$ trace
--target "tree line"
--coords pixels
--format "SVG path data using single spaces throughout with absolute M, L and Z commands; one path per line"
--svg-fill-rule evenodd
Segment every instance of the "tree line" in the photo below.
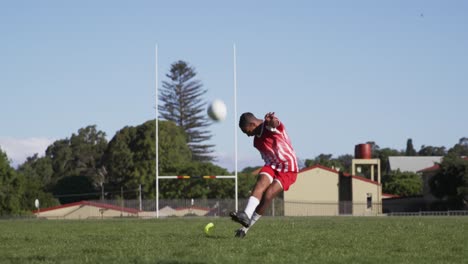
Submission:
M 16 169 L 11 168 L 6 154 L 0 148 L 0 214 L 17 214 L 34 210 L 34 200 L 39 199 L 42 207 L 46 207 L 83 200 L 98 199 L 133 199 L 140 195 L 145 199 L 153 199 L 155 195 L 155 158 L 156 154 L 155 139 L 156 120 L 151 120 L 134 127 L 128 126 L 121 129 L 108 142 L 104 132 L 97 129 L 95 124 L 80 129 L 70 137 L 53 142 L 46 150 L 44 156 L 40 157 L 36 154 L 29 158 Z M 158 97 L 160 103 L 158 109 L 160 114 L 158 124 L 159 137 L 158 154 L 160 175 L 227 175 L 229 171 L 214 164 L 213 145 L 206 143 L 212 138 L 208 127 L 213 123 L 206 115 L 206 102 L 203 98 L 207 91 L 195 77 L 197 73 L 194 67 L 183 61 L 176 61 L 172 65 Z M 160 180 L 160 198 L 234 198 L 234 181 L 197 179 L 199 180 Z M 246 172 L 239 174 L 239 197 L 248 197 L 250 188 L 255 179 Z
M 104 132 L 97 129 L 96 124 L 81 128 L 68 138 L 56 140 L 46 150 L 44 156 L 34 155 L 30 157 L 16 169 L 11 167 L 6 153 L 0 149 L 0 214 L 20 214 L 34 210 L 34 200 L 39 199 L 43 208 L 82 200 L 109 199 L 134 199 L 140 195 L 145 199 L 155 199 L 156 146 L 155 141 L 156 120 L 153 119 L 137 126 L 127 126 L 121 129 L 108 141 Z M 172 64 L 158 99 L 161 103 L 158 109 L 160 113 L 158 124 L 159 142 L 158 149 L 159 175 L 224 175 L 231 174 L 227 170 L 214 164 L 213 145 L 208 143 L 211 137 L 209 129 L 211 122 L 206 115 L 206 102 L 202 99 L 206 91 L 199 80 L 195 80 L 196 72 L 194 68 L 184 61 L 178 61 Z M 383 192 L 405 196 L 421 193 L 421 180 L 418 174 L 388 170 L 388 156 L 444 156 L 441 168 L 431 184 L 434 193 L 437 197 L 451 199 L 461 204 L 467 201 L 468 187 L 468 161 L 459 157 L 468 156 L 468 138 L 463 138 L 448 151 L 445 147 L 423 146 L 418 152 L 414 148 L 410 138 L 405 151 L 388 148 L 380 148 L 375 142 L 371 142 L 373 158 L 381 159 L 383 175 Z M 234 181 L 218 180 L 190 179 L 192 180 L 160 180 L 160 198 L 220 198 L 234 198 Z M 342 155 L 335 158 L 330 154 L 321 154 L 313 159 L 305 159 L 303 163 L 308 167 L 318 164 L 329 167 L 334 167 L 349 173 L 353 156 L 348 154 Z M 239 173 L 239 198 L 248 198 L 250 189 L 255 182 L 255 177 L 252 173 L 257 167 L 248 167 Z
M 155 119 L 134 127 L 128 126 L 118 131 L 108 143 L 104 132 L 100 131 L 93 125 L 80 129 L 69 138 L 57 140 L 47 148 L 42 158 L 36 154 L 29 158 L 16 169 L 11 168 L 6 153 L 0 150 L 0 202 L 1 214 L 17 214 L 34 210 L 33 200 L 40 199 L 42 207 L 46 207 L 83 200 L 98 199 L 120 199 L 124 190 L 124 199 L 136 199 L 139 194 L 139 186 L 142 185 L 142 195 L 144 199 L 154 199 L 155 192 Z M 160 175 L 225 175 L 231 172 L 210 162 L 194 161 L 184 130 L 171 121 L 159 120 L 159 165 Z M 468 160 L 461 158 L 468 155 L 468 144 L 464 137 L 459 143 L 445 153 L 440 169 L 431 182 L 431 187 L 436 197 L 448 199 L 462 207 L 468 193 Z M 234 198 L 234 181 L 194 179 L 192 180 L 160 180 L 160 198 Z M 394 149 L 382 148 L 371 142 L 373 147 L 373 158 L 380 158 L 382 162 L 383 192 L 404 196 L 421 194 L 421 183 L 420 176 L 411 172 L 386 171 L 388 157 L 406 155 L 408 151 L 399 151 Z M 321 165 L 338 168 L 345 172 L 350 172 L 351 161 L 353 156 L 348 154 L 334 158 L 329 154 L 320 154 L 314 159 L 305 159 L 305 166 Z M 251 173 L 258 167 L 248 167 L 239 173 L 239 198 L 246 198 L 250 195 L 249 191 L 255 181 L 255 176 Z M 423 146 L 417 154 L 422 154 L 427 147 Z

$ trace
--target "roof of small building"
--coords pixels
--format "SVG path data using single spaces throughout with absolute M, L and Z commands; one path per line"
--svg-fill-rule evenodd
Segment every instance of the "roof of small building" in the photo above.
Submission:
M 320 169 L 328 171 L 335 173 L 339 175 L 340 173 L 340 172 L 336 170 L 325 166 L 319 165 L 316 165 L 302 169 L 299 173 L 300 173 L 316 169 Z M 342 173 L 341 175 L 345 176 L 346 177 L 350 177 L 354 179 L 366 182 L 377 185 L 379 185 L 379 183 L 370 179 L 364 177 L 348 174 L 350 173 Z
M 443 157 L 441 156 L 388 156 L 390 170 L 394 171 L 399 170 L 402 172 L 417 172 L 423 169 L 428 168 L 432 166 L 436 163 L 440 163 Z
M 432 166 L 424 168 L 418 171 L 419 172 L 423 172 L 421 173 L 427 172 L 431 172 L 436 171 L 440 169 L 440 165 L 441 164 L 437 163 Z M 461 158 L 465 160 L 468 160 L 468 157 L 462 156 Z M 441 159 L 440 163 L 442 161 Z
M 328 167 L 317 164 L 318 165 L 312 165 L 314 166 L 304 168 L 299 171 L 299 173 L 300 173 L 311 170 L 318 169 L 318 168 L 321 169 L 325 170 L 335 173 L 339 174 L 338 173 L 340 172 L 336 170 Z
M 70 203 L 52 207 L 42 209 L 33 211 L 33 213 L 37 213 L 39 212 L 41 213 L 54 210 L 71 207 L 76 206 L 80 206 L 84 205 L 97 207 L 99 208 L 115 210 L 130 213 L 136 213 L 140 212 L 140 211 L 136 209 L 123 207 L 109 204 L 100 203 L 88 201 L 82 201 L 78 202 Z
M 394 198 L 398 198 L 401 196 L 397 195 L 384 193 L 382 193 L 383 198 L 386 199 Z
M 419 170 L 418 172 L 423 172 L 421 173 L 427 172 L 438 171 L 436 170 L 440 169 L 440 165 L 439 164 L 435 164 L 435 165 Z

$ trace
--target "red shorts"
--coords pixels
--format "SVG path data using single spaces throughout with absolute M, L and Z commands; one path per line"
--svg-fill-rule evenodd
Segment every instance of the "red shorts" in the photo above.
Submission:
M 264 174 L 268 175 L 271 179 L 272 181 L 275 180 L 279 182 L 281 184 L 284 191 L 287 191 L 292 184 L 296 181 L 297 176 L 298 172 L 280 172 L 276 170 L 275 170 L 269 166 L 263 166 L 259 173 L 260 174 Z

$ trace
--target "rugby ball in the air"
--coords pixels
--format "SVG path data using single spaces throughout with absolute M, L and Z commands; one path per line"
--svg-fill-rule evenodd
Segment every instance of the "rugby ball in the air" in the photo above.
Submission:
M 212 120 L 217 121 L 223 121 L 226 117 L 227 112 L 226 107 L 223 101 L 218 99 L 212 101 L 207 110 L 208 115 Z

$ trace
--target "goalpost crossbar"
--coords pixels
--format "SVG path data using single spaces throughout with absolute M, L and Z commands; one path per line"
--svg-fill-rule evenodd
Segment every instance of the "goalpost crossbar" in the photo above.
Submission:
M 193 176 L 187 175 L 178 175 L 176 176 L 158 176 L 159 179 L 201 179 L 199 178 L 208 179 L 233 179 L 237 177 L 234 175 L 197 175 Z

